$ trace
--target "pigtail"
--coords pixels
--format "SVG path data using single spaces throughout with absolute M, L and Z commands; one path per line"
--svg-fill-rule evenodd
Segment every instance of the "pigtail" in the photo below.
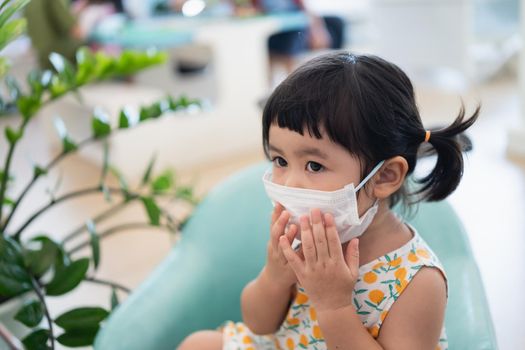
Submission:
M 433 147 L 427 149 L 426 153 L 431 152 L 437 155 L 437 161 L 435 167 L 428 175 L 421 179 L 415 181 L 423 186 L 417 192 L 421 200 L 432 201 L 438 201 L 444 199 L 456 189 L 460 181 L 463 174 L 463 152 L 472 149 L 472 144 L 469 138 L 462 133 L 472 125 L 478 118 L 481 106 L 479 104 L 471 116 L 465 120 L 465 108 L 463 102 L 458 115 L 451 125 L 443 129 L 434 130 L 430 130 L 430 137 L 427 142 Z M 424 142 L 425 133 L 421 137 Z

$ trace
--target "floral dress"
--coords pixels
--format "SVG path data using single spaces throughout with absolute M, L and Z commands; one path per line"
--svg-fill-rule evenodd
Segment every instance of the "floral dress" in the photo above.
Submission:
M 393 304 L 416 274 L 423 267 L 437 268 L 446 277 L 443 267 L 435 255 L 413 227 L 411 227 L 415 236 L 403 246 L 360 267 L 359 276 L 353 291 L 353 302 L 357 313 L 363 324 L 374 338 L 378 337 L 383 322 Z M 242 323 L 227 322 L 222 326 L 223 338 L 223 350 L 250 350 L 301 349 L 326 350 L 327 346 L 318 323 L 315 309 L 310 305 L 308 296 L 303 288 L 297 286 L 296 295 L 290 307 L 284 322 L 276 333 L 262 336 L 253 334 L 247 326 Z M 448 349 L 446 333 L 444 326 L 436 350 L 443 350 Z

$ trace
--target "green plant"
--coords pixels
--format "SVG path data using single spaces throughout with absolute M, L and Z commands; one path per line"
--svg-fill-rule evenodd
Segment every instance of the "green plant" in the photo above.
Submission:
M 115 130 L 131 128 L 146 121 L 158 118 L 165 112 L 183 109 L 198 103 L 185 97 L 176 99 L 168 97 L 149 105 L 141 107 L 136 117 L 125 108 L 120 112 L 118 126 L 112 128 L 104 112 L 95 110 L 91 118 L 92 132 L 91 136 L 79 142 L 72 139 L 59 118 L 56 124 L 62 143 L 62 151 L 46 165 L 36 165 L 22 192 L 15 197 L 11 196 L 10 187 L 15 180 L 10 173 L 15 148 L 24 137 L 25 130 L 44 105 L 68 93 L 77 93 L 80 87 L 89 83 L 115 77 L 128 75 L 165 60 L 165 54 L 154 52 L 145 53 L 126 51 L 117 57 L 112 57 L 83 48 L 77 52 L 77 62 L 75 66 L 56 53 L 49 56 L 56 72 L 35 70 L 27 76 L 29 91 L 24 92 L 13 78 L 4 76 L 8 69 L 7 60 L 0 56 L 0 72 L 8 87 L 10 98 L 9 102 L 0 101 L 0 110 L 9 111 L 17 110 L 21 116 L 19 128 L 6 127 L 4 131 L 8 144 L 5 154 L 5 163 L 0 170 L 0 304 L 6 301 L 31 291 L 36 295 L 17 312 L 15 319 L 33 330 L 22 341 L 27 349 L 54 349 L 56 341 L 68 347 L 91 345 L 101 323 L 111 312 L 100 307 L 78 307 L 52 319 L 46 301 L 46 296 L 58 296 L 68 293 L 84 281 L 106 285 L 112 289 L 111 298 L 112 308 L 118 304 L 117 290 L 130 291 L 119 284 L 98 279 L 95 274 L 100 262 L 100 240 L 119 231 L 152 226 L 178 233 L 185 220 L 177 220 L 158 203 L 165 198 L 181 201 L 192 206 L 196 203 L 191 186 L 178 185 L 172 171 L 166 171 L 154 177 L 153 170 L 155 158 L 151 160 L 146 169 L 140 185 L 137 189 L 131 189 L 120 172 L 109 165 L 108 144 L 104 143 L 103 166 L 98 185 L 77 190 L 58 196 L 52 192 L 49 202 L 26 218 L 20 227 L 13 228 L 11 221 L 19 206 L 35 183 L 55 168 L 63 159 L 94 142 L 105 142 Z M 57 204 L 92 193 L 99 193 L 114 205 L 90 219 L 59 242 L 44 233 L 28 238 L 27 227 L 35 220 Z M 11 16 L 24 6 L 30 0 L 4 0 L 0 5 L 0 49 L 20 34 L 26 25 L 23 19 L 10 20 Z M 122 224 L 99 233 L 97 225 L 133 202 L 141 202 L 145 209 L 147 221 Z M 64 244 L 79 236 L 85 236 L 84 241 L 71 249 L 66 249 Z M 90 256 L 83 257 L 72 256 L 85 247 L 91 247 Z M 117 178 L 120 186 L 110 186 L 108 179 L 111 175 Z M 61 334 L 57 334 L 58 327 L 62 329 Z M 120 197 L 118 203 L 114 202 L 116 197 Z

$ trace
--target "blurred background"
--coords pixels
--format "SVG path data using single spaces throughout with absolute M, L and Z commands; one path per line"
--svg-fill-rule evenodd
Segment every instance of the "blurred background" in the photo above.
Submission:
M 32 0 L 23 13 L 28 21 L 28 32 L 1 52 L 12 61 L 11 74 L 21 81 L 35 67 L 50 68 L 48 54 L 58 52 L 75 61 L 74 50 L 83 45 L 111 55 L 128 48 L 144 50 L 158 49 L 168 54 L 166 62 L 129 78 L 112 80 L 83 87 L 79 92 L 82 97 L 68 96 L 46 106 L 26 131 L 24 139 L 17 150 L 13 168 L 14 177 L 29 178 L 35 163 L 48 163 L 63 145 L 55 130 L 53 119 L 59 115 L 74 138 L 81 138 L 90 132 L 89 114 L 96 107 L 105 110 L 115 124 L 121 107 L 149 103 L 168 94 L 199 99 L 202 106 L 112 136 L 109 143 L 110 162 L 122 172 L 132 184 L 138 184 L 152 154 L 156 154 L 155 170 L 174 169 L 178 181 L 194 185 L 196 195 L 202 197 L 219 182 L 240 169 L 263 160 L 260 120 L 265 100 L 275 86 L 302 62 L 329 50 L 339 49 L 376 54 L 394 62 L 405 70 L 414 83 L 424 126 L 435 127 L 450 123 L 456 116 L 463 101 L 470 112 L 481 102 L 480 120 L 467 132 L 473 142 L 473 150 L 467 154 L 463 181 L 450 200 L 467 230 L 485 287 L 500 349 L 525 349 L 525 337 L 520 327 L 525 323 L 525 167 L 525 60 L 521 54 L 525 38 L 525 11 L 519 0 L 349 0 L 259 1 L 183 0 L 61 1 L 64 6 L 50 6 L 46 0 Z M 130 288 L 138 286 L 176 243 L 177 237 L 150 229 L 128 231 L 107 239 L 101 247 L 100 277 L 117 281 Z M 16 226 L 49 199 L 48 190 L 60 182 L 60 192 L 66 192 L 83 184 L 97 181 L 102 165 L 102 145 L 93 144 L 65 160 L 43 180 L 35 185 L 31 199 L 24 202 L 11 223 Z M 58 207 L 28 226 L 34 234 L 45 231 L 59 239 L 107 205 L 104 198 L 93 196 Z M 58 314 L 78 303 L 108 304 L 108 291 L 93 285 L 83 286 L 59 300 L 50 299 L 50 310 Z M 143 206 L 131 205 L 104 224 L 143 215 Z M 9 114 L 0 117 L 0 128 L 14 123 L 17 117 Z M 52 36 L 48 26 L 63 26 L 63 36 Z M 4 163 L 7 140 L 0 140 L 0 161 Z M 19 193 L 25 184 L 21 181 L 11 188 L 12 193 Z

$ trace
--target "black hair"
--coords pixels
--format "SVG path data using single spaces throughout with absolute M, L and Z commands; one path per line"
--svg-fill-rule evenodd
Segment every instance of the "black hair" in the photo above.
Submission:
M 413 86 L 406 74 L 394 64 L 374 55 L 358 55 L 339 51 L 316 57 L 298 68 L 277 87 L 266 102 L 263 113 L 263 146 L 265 154 L 269 159 L 269 129 L 273 123 L 301 134 L 306 129 L 310 135 L 321 139 L 321 126 L 332 141 L 344 147 L 361 161 L 361 179 L 380 161 L 397 156 L 405 158 L 408 164 L 407 176 L 413 173 L 419 155 L 429 153 L 429 146 L 421 153 L 426 133 L 416 104 Z M 427 176 L 414 180 L 420 185 L 410 192 L 403 186 L 391 197 L 390 206 L 394 205 L 401 200 L 406 203 L 414 203 L 421 200 L 436 201 L 444 199 L 457 188 L 463 173 L 463 156 L 464 144 L 471 145 L 466 136 L 461 134 L 475 122 L 480 112 L 480 104 L 469 118 L 465 118 L 466 112 L 462 102 L 460 111 L 453 123 L 447 127 L 430 130 L 430 153 L 438 155 L 435 167 Z

